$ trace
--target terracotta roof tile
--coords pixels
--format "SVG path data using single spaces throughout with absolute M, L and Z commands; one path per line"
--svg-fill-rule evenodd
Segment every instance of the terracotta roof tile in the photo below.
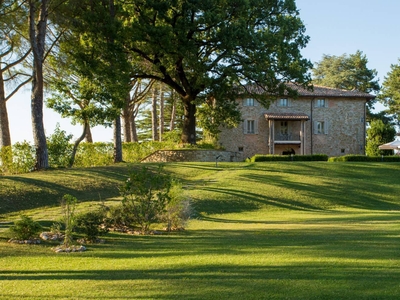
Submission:
M 350 98 L 361 98 L 374 99 L 376 95 L 373 95 L 355 90 L 347 90 L 327 87 L 315 85 L 313 85 L 313 90 L 308 90 L 297 84 L 293 83 L 285 83 L 288 87 L 298 92 L 300 97 L 327 97 Z M 255 86 L 247 86 L 247 89 L 252 92 L 259 93 L 265 93 L 265 90 L 259 87 Z
M 299 96 L 320 97 L 335 97 L 358 98 L 363 98 L 374 99 L 375 96 L 367 93 L 361 92 L 357 90 L 347 90 L 327 87 L 315 85 L 313 86 L 313 90 L 307 90 L 302 87 L 292 83 L 289 83 L 287 86 L 295 90 L 299 93 Z
M 282 120 L 309 120 L 309 116 L 307 114 L 301 113 L 265 113 L 264 115 L 267 120 L 271 119 Z

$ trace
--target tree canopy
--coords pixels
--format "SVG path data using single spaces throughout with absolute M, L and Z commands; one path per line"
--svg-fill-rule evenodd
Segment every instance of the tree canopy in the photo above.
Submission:
M 388 113 L 392 114 L 397 121 L 397 124 L 399 124 L 400 106 L 400 58 L 399 60 L 399 64 L 391 64 L 391 71 L 388 72 L 387 76 L 385 76 L 381 92 L 379 96 L 380 101 L 386 106 L 388 107 Z
M 207 98 L 212 97 L 219 101 L 231 101 L 241 93 L 251 94 L 262 103 L 268 105 L 271 94 L 282 94 L 287 89 L 284 83 L 290 81 L 306 84 L 311 78 L 306 72 L 311 66 L 310 62 L 301 56 L 300 51 L 307 43 L 309 38 L 305 34 L 305 27 L 300 19 L 294 0 L 275 1 L 265 0 L 191 0 L 187 1 L 169 0 L 135 0 L 127 2 L 116 1 L 113 9 L 119 34 L 114 36 L 114 43 L 121 46 L 129 54 L 131 66 L 131 77 L 135 79 L 145 78 L 157 80 L 169 86 L 180 95 L 184 108 L 184 116 L 182 138 L 183 142 L 196 143 L 196 108 L 206 103 Z M 84 27 L 92 35 L 100 36 L 99 26 L 89 25 Z M 245 89 L 248 84 L 259 86 L 265 93 L 261 93 L 255 89 Z M 80 4 L 81 9 L 91 10 L 94 3 L 86 6 Z M 90 24 L 90 18 L 85 21 Z
M 370 122 L 370 126 L 367 131 L 367 135 L 366 154 L 372 156 L 389 155 L 393 153 L 393 150 L 380 150 L 379 147 L 381 145 L 393 141 L 396 131 L 393 125 L 389 123 L 384 123 L 381 119 L 376 119 Z
M 379 93 L 380 87 L 377 78 L 376 80 L 377 72 L 375 69 L 369 69 L 367 66 L 368 60 L 366 56 L 363 52 L 358 50 L 355 54 L 349 54 L 351 55 L 344 54 L 340 56 L 328 55 L 324 54 L 321 60 L 315 64 L 315 66 L 312 71 L 313 75 L 313 82 L 316 84 L 336 88 L 348 90 L 358 90 L 367 93 Z M 369 110 L 373 109 L 373 106 L 376 101 L 369 101 L 367 104 Z

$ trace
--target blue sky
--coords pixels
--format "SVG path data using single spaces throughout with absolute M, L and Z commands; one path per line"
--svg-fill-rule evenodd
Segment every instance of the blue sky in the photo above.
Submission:
M 302 52 L 304 57 L 310 59 L 313 63 L 319 61 L 323 54 L 333 55 L 352 54 L 359 50 L 363 52 L 368 58 L 368 68 L 377 70 L 381 83 L 389 70 L 391 64 L 397 64 L 400 57 L 400 42 L 398 32 L 400 28 L 400 0 L 394 0 L 300 0 L 295 1 L 300 12 L 300 16 L 306 27 L 306 34 L 310 36 L 310 41 L 308 45 Z M 19 93 L 16 97 L 8 101 L 8 108 L 12 142 L 32 141 L 32 135 L 30 111 L 30 87 L 27 87 L 23 93 Z M 78 126 L 71 126 L 69 119 L 63 119 L 51 110 L 45 109 L 44 114 L 44 121 L 47 135 L 52 134 L 58 121 L 62 129 L 73 135 L 75 140 L 80 134 L 82 129 Z M 95 141 L 112 141 L 112 130 L 101 127 L 93 128 L 93 137 Z

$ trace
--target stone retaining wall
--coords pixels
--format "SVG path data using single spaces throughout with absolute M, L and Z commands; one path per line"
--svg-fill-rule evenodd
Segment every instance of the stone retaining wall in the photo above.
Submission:
M 159 150 L 143 159 L 142 162 L 187 162 L 191 161 L 196 162 L 216 162 L 214 161 L 223 162 L 234 162 L 243 161 L 244 159 L 241 154 L 242 153 L 237 152 L 214 150 Z

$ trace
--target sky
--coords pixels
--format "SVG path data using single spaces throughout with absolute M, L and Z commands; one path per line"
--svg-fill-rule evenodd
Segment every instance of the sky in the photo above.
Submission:
M 314 63 L 320 61 L 323 54 L 339 56 L 343 54 L 354 54 L 358 50 L 362 51 L 368 59 L 368 69 L 377 69 L 380 85 L 390 70 L 390 65 L 399 63 L 400 53 L 400 40 L 398 34 L 400 26 L 400 19 L 398 15 L 400 8 L 400 0 L 394 0 L 296 0 L 296 5 L 300 12 L 300 17 L 306 27 L 306 35 L 310 36 L 310 41 L 306 48 L 302 50 L 303 56 Z M 25 141 L 33 142 L 30 111 L 30 87 L 28 86 L 7 102 L 12 142 L 13 143 Z M 57 113 L 45 108 L 44 113 L 44 124 L 47 136 L 53 133 L 58 122 L 61 129 L 74 136 L 74 140 L 81 134 L 82 130 L 80 126 L 72 126 L 69 119 L 62 119 Z M 112 129 L 96 126 L 92 131 L 94 141 L 112 141 Z M 377 105 L 377 111 L 383 109 L 382 105 Z

